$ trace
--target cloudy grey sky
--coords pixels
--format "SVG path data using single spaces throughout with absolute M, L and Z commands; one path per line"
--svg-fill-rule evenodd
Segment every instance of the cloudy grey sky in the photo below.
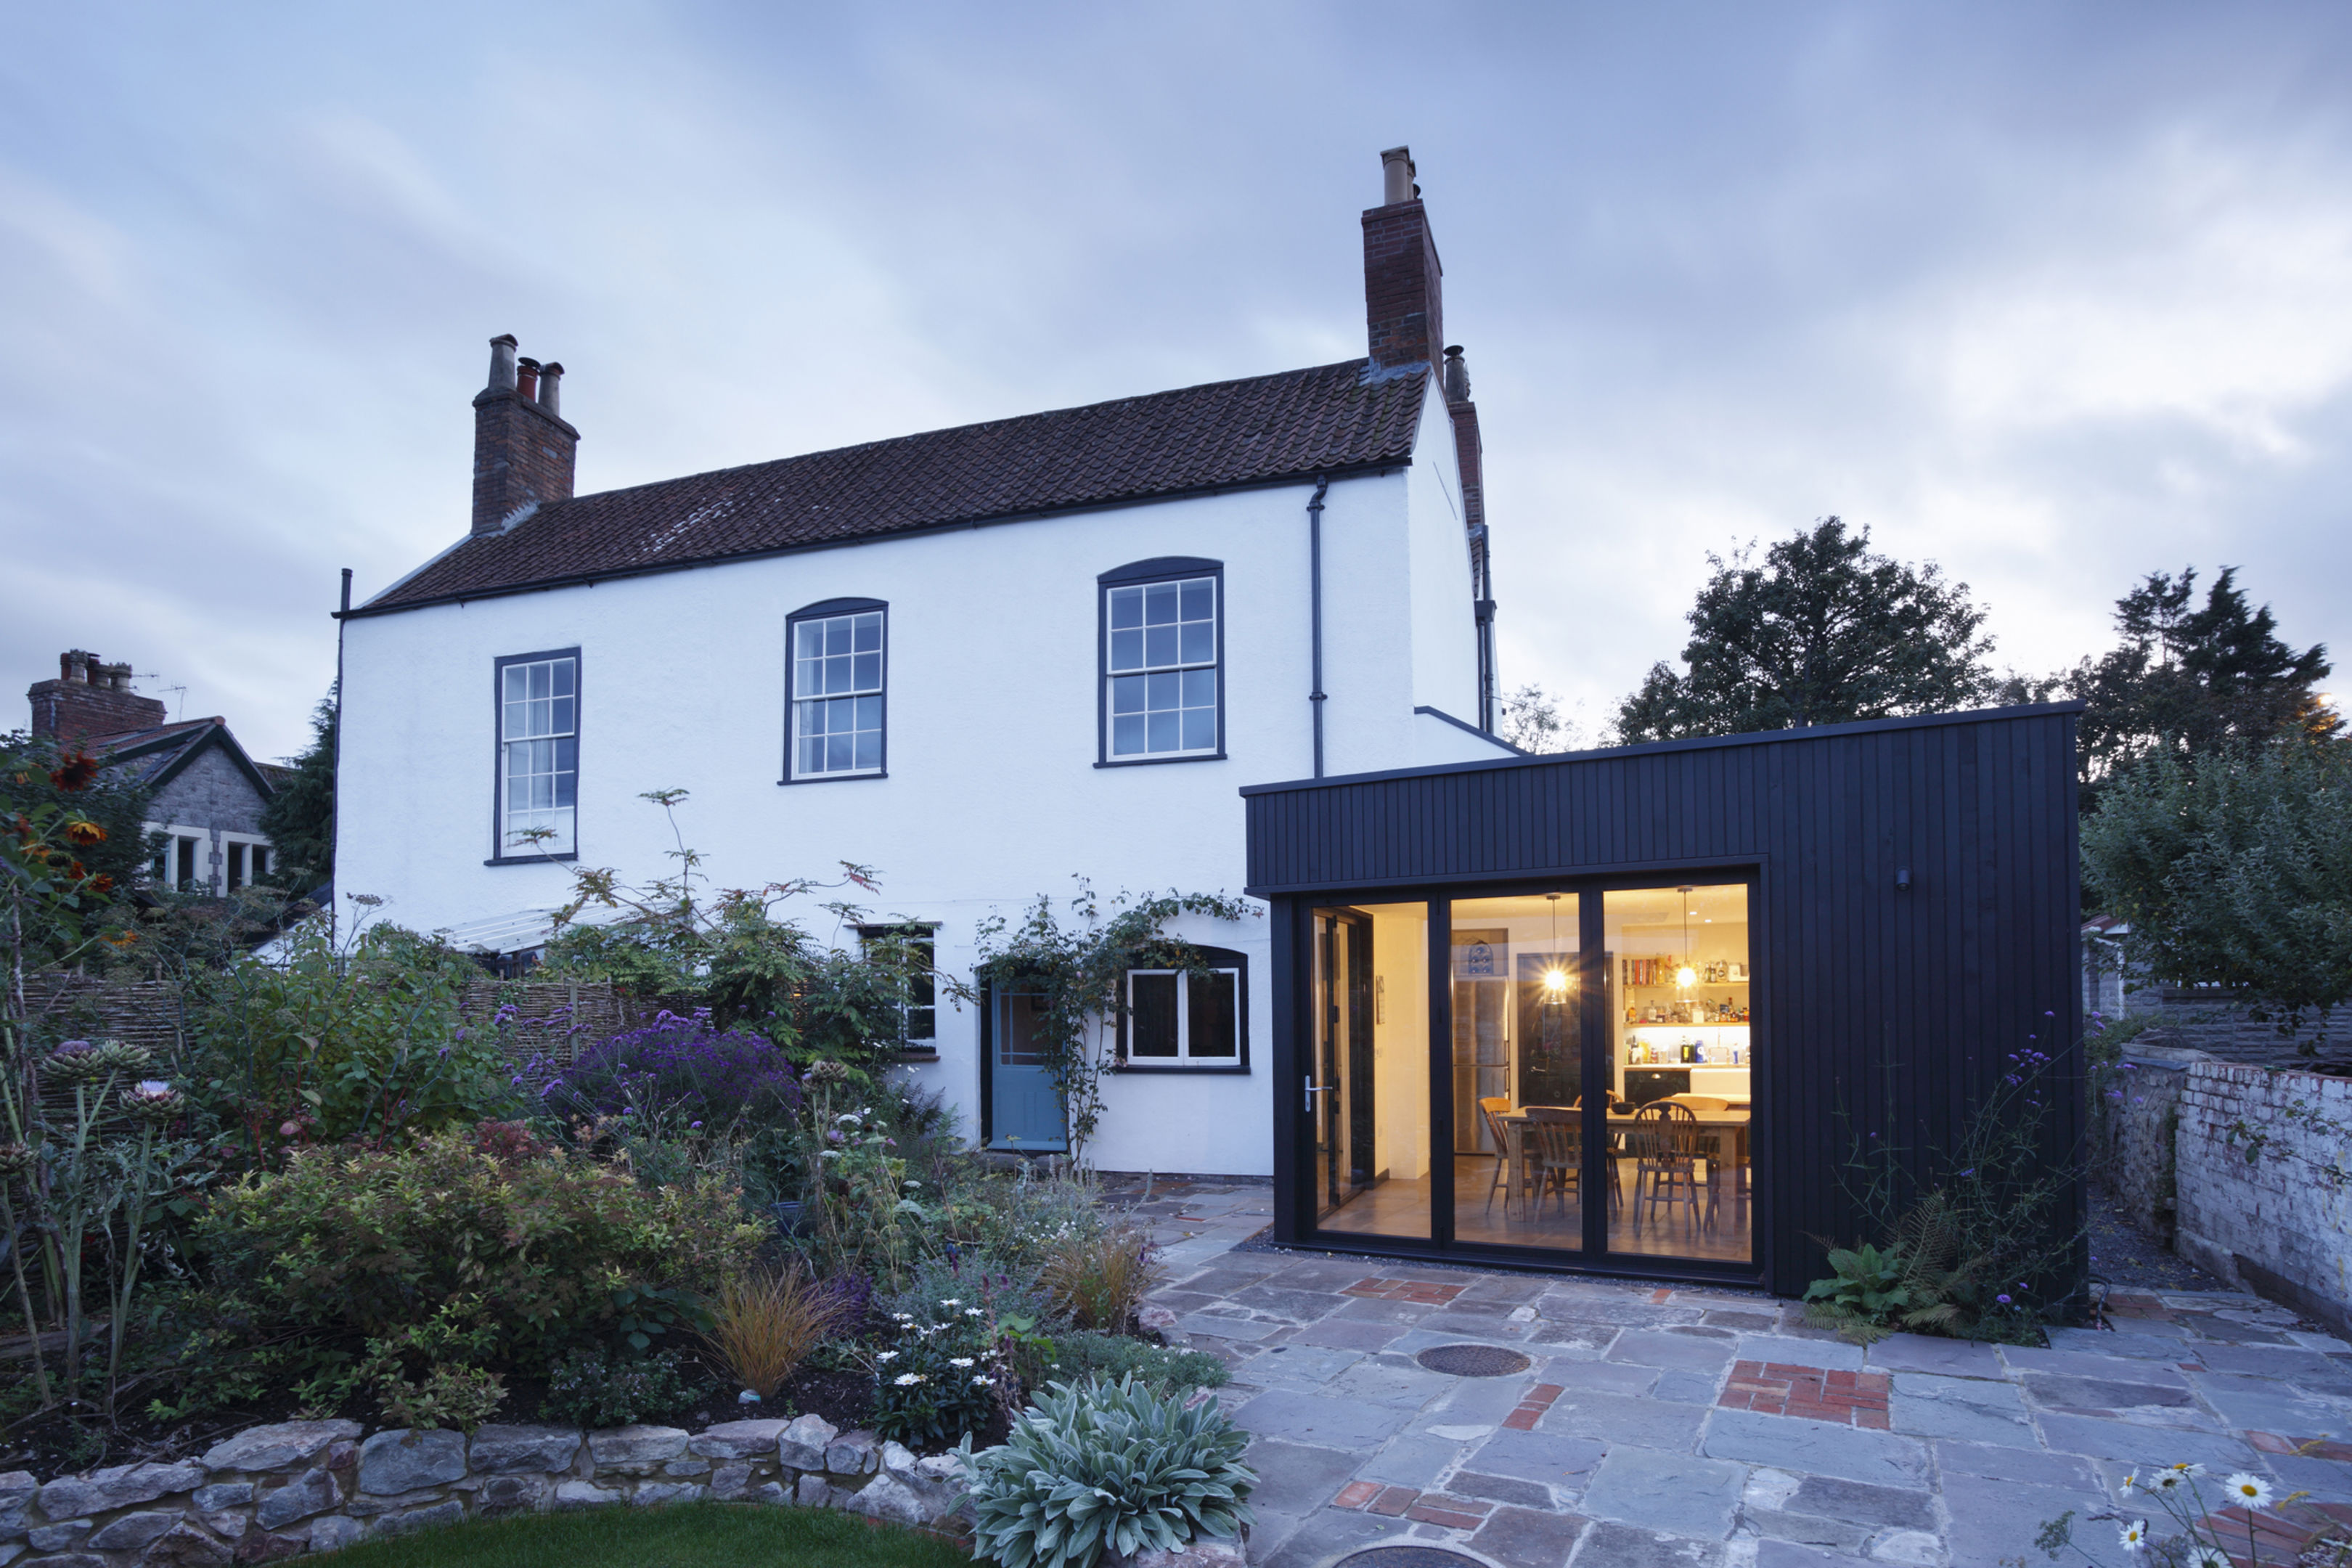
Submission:
M 1360 354 L 1360 210 L 1378 199 L 1380 148 L 1412 145 L 1446 266 L 1447 336 L 1466 345 L 1486 430 L 1507 681 L 1538 679 L 1580 701 L 1595 729 L 1653 659 L 1676 654 L 1706 553 L 1840 512 L 1899 556 L 1937 559 L 1990 605 L 2001 662 L 2042 671 L 2106 646 L 2110 602 L 2149 568 L 2236 563 L 2292 637 L 2351 654 L 2352 11 L 2340 5 L 1189 4 L 1182 5 L 63 5 L 0 2 L 0 678 L 18 692 L 72 645 L 131 661 L 184 714 L 225 713 L 258 755 L 293 751 L 331 676 L 337 567 L 372 593 L 464 531 L 473 394 L 496 331 L 565 365 L 583 491 L 930 427 Z

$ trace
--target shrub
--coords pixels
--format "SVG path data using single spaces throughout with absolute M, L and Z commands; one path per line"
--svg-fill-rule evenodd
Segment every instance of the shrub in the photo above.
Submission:
M 993 1319 L 1021 1318 L 1042 1323 L 1053 1316 L 1053 1296 L 1036 1279 L 1034 1270 L 1025 1270 L 977 1249 L 951 1247 L 947 1256 L 924 1260 L 910 1271 L 910 1283 L 905 1290 L 884 1295 L 881 1310 L 894 1320 L 932 1312 L 941 1299 L 955 1298 L 966 1308 L 977 1306 Z
M 680 1412 L 693 1401 L 682 1372 L 680 1352 L 667 1351 L 628 1359 L 600 1349 L 583 1348 L 562 1355 L 551 1370 L 544 1408 L 550 1415 L 592 1429 L 622 1426 Z
M 1160 1273 L 1149 1236 L 1136 1226 L 1119 1226 L 1108 1229 L 1069 1236 L 1055 1243 L 1047 1252 L 1040 1280 L 1058 1309 L 1085 1328 L 1113 1332 L 1124 1331 Z
M 268 1333 L 290 1329 L 349 1340 L 386 1337 L 466 1298 L 480 1298 L 502 1352 L 534 1363 L 572 1342 L 614 1334 L 676 1311 L 666 1292 L 708 1293 L 749 1258 L 763 1233 L 739 1219 L 734 1192 L 709 1183 L 654 1190 L 568 1153 L 527 1153 L 502 1160 L 463 1132 L 448 1132 L 390 1152 L 299 1150 L 282 1173 L 253 1175 L 217 1194 L 200 1231 Z
M 501 1376 L 478 1364 L 495 1352 L 496 1333 L 478 1300 L 467 1299 L 446 1305 L 425 1321 L 368 1342 L 369 1356 L 357 1368 L 353 1381 L 373 1388 L 390 1425 L 415 1429 L 455 1427 L 469 1433 L 488 1417 L 506 1396 Z M 421 1363 L 421 1375 L 412 1378 L 409 1370 Z
M 788 1381 L 847 1303 L 847 1296 L 814 1282 L 794 1260 L 780 1268 L 753 1270 L 730 1277 L 722 1285 L 711 1312 L 712 1323 L 704 1339 L 739 1384 L 765 1400 L 772 1398 L 780 1385 Z
M 1053 1338 L 1046 1370 L 1057 1372 L 1061 1380 L 1075 1383 L 1092 1377 L 1107 1383 L 1132 1379 L 1157 1394 L 1187 1393 L 1194 1389 L 1223 1386 L 1231 1375 L 1223 1362 L 1208 1352 L 1163 1347 L 1135 1338 L 1079 1331 Z
M 709 1009 L 697 1009 L 689 1017 L 661 1011 L 650 1024 L 613 1037 L 585 1052 L 567 1068 L 539 1063 L 541 1103 L 553 1113 L 593 1118 L 626 1115 L 665 1119 L 679 1125 L 712 1129 L 748 1121 L 763 1123 L 790 1119 L 801 1105 L 801 1087 L 783 1050 L 756 1033 L 714 1031 Z
M 289 1142 L 405 1136 L 501 1114 L 516 1106 L 512 1068 L 499 1030 L 464 1027 L 458 1009 L 466 983 L 481 972 L 465 957 L 399 928 L 372 925 L 339 948 L 321 920 L 296 927 L 278 960 L 242 959 L 223 971 L 194 971 L 188 988 L 189 1058 L 184 1085 L 202 1110 L 233 1131 L 252 1156 L 270 1156 Z
M 898 1312 L 891 1315 L 895 1330 L 891 1347 L 875 1354 L 877 1433 L 919 1449 L 947 1444 L 982 1429 L 995 1415 L 1003 1364 L 997 1350 L 998 1328 L 984 1308 L 969 1300 L 951 1296 L 939 1300 L 928 1312 Z
M 1188 1411 L 1177 1396 L 1160 1395 L 1127 1378 L 1117 1384 L 1055 1384 L 1013 1425 L 1006 1443 L 974 1455 L 968 1437 L 961 1448 L 974 1507 L 974 1554 L 1011 1568 L 1090 1568 L 1107 1554 L 1122 1561 L 1148 1549 L 1174 1550 L 1199 1537 L 1231 1538 L 1255 1518 L 1245 1500 L 1257 1478 L 1238 1462 L 1248 1439 L 1212 1400 Z

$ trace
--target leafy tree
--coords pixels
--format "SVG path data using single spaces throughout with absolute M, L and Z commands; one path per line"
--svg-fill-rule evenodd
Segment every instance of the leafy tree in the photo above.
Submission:
M 2160 748 L 2110 782 L 2081 833 L 2085 874 L 2105 910 L 2126 920 L 2126 960 L 2165 983 L 2219 985 L 2239 994 L 2291 1035 L 2309 1012 L 2322 1019 L 2352 996 L 2352 742 L 2285 740 L 2255 744 L 2232 741 L 2200 756 Z
M 272 880 L 303 893 L 332 880 L 335 831 L 335 756 L 337 734 L 336 696 L 332 691 L 312 710 L 313 741 L 309 749 L 291 761 L 292 775 L 280 784 L 262 813 L 261 826 L 278 852 Z
M 2212 752 L 2230 744 L 2294 734 L 2320 740 L 2337 732 L 2341 721 L 2321 702 L 2314 687 L 2332 671 L 2324 644 L 2297 651 L 2277 637 L 2275 618 L 2267 605 L 2253 607 L 2237 585 L 2234 568 L 2224 568 L 2209 587 L 2201 608 L 2193 603 L 2197 572 L 2152 573 L 2116 603 L 2116 621 L 2123 643 L 2096 660 L 2085 659 L 2064 678 L 2067 691 L 2087 704 L 2081 726 L 2085 782 L 2095 784 L 2160 752 L 2180 756 Z
M 1530 682 L 1505 694 L 1501 700 L 1501 737 L 1527 752 L 1546 753 L 1574 750 L 1581 738 L 1577 724 L 1561 717 L 1559 700 L 1538 684 Z
M 1932 562 L 1917 569 L 1870 552 L 1868 530 L 1853 531 L 1832 516 L 1770 546 L 1759 565 L 1742 550 L 1728 560 L 1709 554 L 1713 573 L 1687 616 L 1693 636 L 1683 652 L 1687 674 L 1660 661 L 1620 707 L 1616 727 L 1624 743 L 1713 734 L 1750 732 L 1956 709 L 1981 700 L 1991 687 L 1985 661 L 1992 639 L 1979 635 L 1985 616 L 1964 584 L 1947 583 Z

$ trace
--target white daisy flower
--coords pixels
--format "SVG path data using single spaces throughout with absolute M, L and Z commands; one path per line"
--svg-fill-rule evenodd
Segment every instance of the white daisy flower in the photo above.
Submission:
M 972 1385 L 978 1387 L 985 1387 L 990 1386 L 991 1379 L 984 1375 L 976 1375 L 971 1380 Z
M 950 1359 L 949 1364 L 958 1368 L 968 1368 L 976 1364 L 974 1358 L 967 1357 L 954 1357 Z
M 2260 1509 L 2268 1505 L 2272 1498 L 2271 1489 L 2266 1481 L 2249 1472 L 2236 1472 L 2228 1477 L 2222 1486 L 2231 1501 L 2253 1509 Z
M 898 1375 L 894 1381 L 898 1386 L 906 1387 L 916 1385 L 927 1381 L 926 1377 L 919 1373 L 908 1372 Z
M 962 1316 L 971 1317 L 977 1317 L 983 1316 L 984 1312 L 982 1309 L 974 1307 L 963 1309 Z
M 2225 1552 L 2211 1546 L 2198 1546 L 2191 1549 L 2190 1554 L 2186 1561 L 2186 1568 L 2234 1568 L 2233 1563 Z
M 899 1352 L 893 1351 L 887 1351 L 877 1353 L 875 1359 L 878 1362 L 885 1363 L 897 1359 Z
M 940 1303 L 940 1307 L 952 1309 L 961 1306 L 961 1299 L 942 1299 Z
M 2137 1477 L 2133 1474 L 2128 1474 L 2123 1479 L 2119 1490 L 2121 1495 L 2127 1497 L 2134 1491 L 2137 1484 Z
M 2127 1522 L 2120 1531 L 2120 1542 L 2128 1552 L 2138 1552 L 2146 1548 L 2148 1526 L 2146 1519 Z
M 2148 1489 L 2159 1492 L 2165 1492 L 2179 1489 L 2187 1483 L 2187 1477 L 2176 1470 L 2168 1469 L 2158 1474 Z

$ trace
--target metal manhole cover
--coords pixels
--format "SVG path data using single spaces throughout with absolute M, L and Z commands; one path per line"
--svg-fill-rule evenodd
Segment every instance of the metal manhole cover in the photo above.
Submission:
M 1431 1371 L 1462 1377 L 1486 1377 L 1509 1375 L 1528 1370 L 1531 1359 L 1522 1353 L 1496 1347 L 1474 1344 L 1435 1346 L 1414 1356 L 1418 1364 Z
M 1435 1547 L 1410 1544 L 1400 1544 L 1376 1547 L 1352 1553 L 1339 1560 L 1332 1568 L 1460 1568 L 1466 1564 L 1474 1568 L 1487 1568 L 1483 1560 L 1460 1552 Z

